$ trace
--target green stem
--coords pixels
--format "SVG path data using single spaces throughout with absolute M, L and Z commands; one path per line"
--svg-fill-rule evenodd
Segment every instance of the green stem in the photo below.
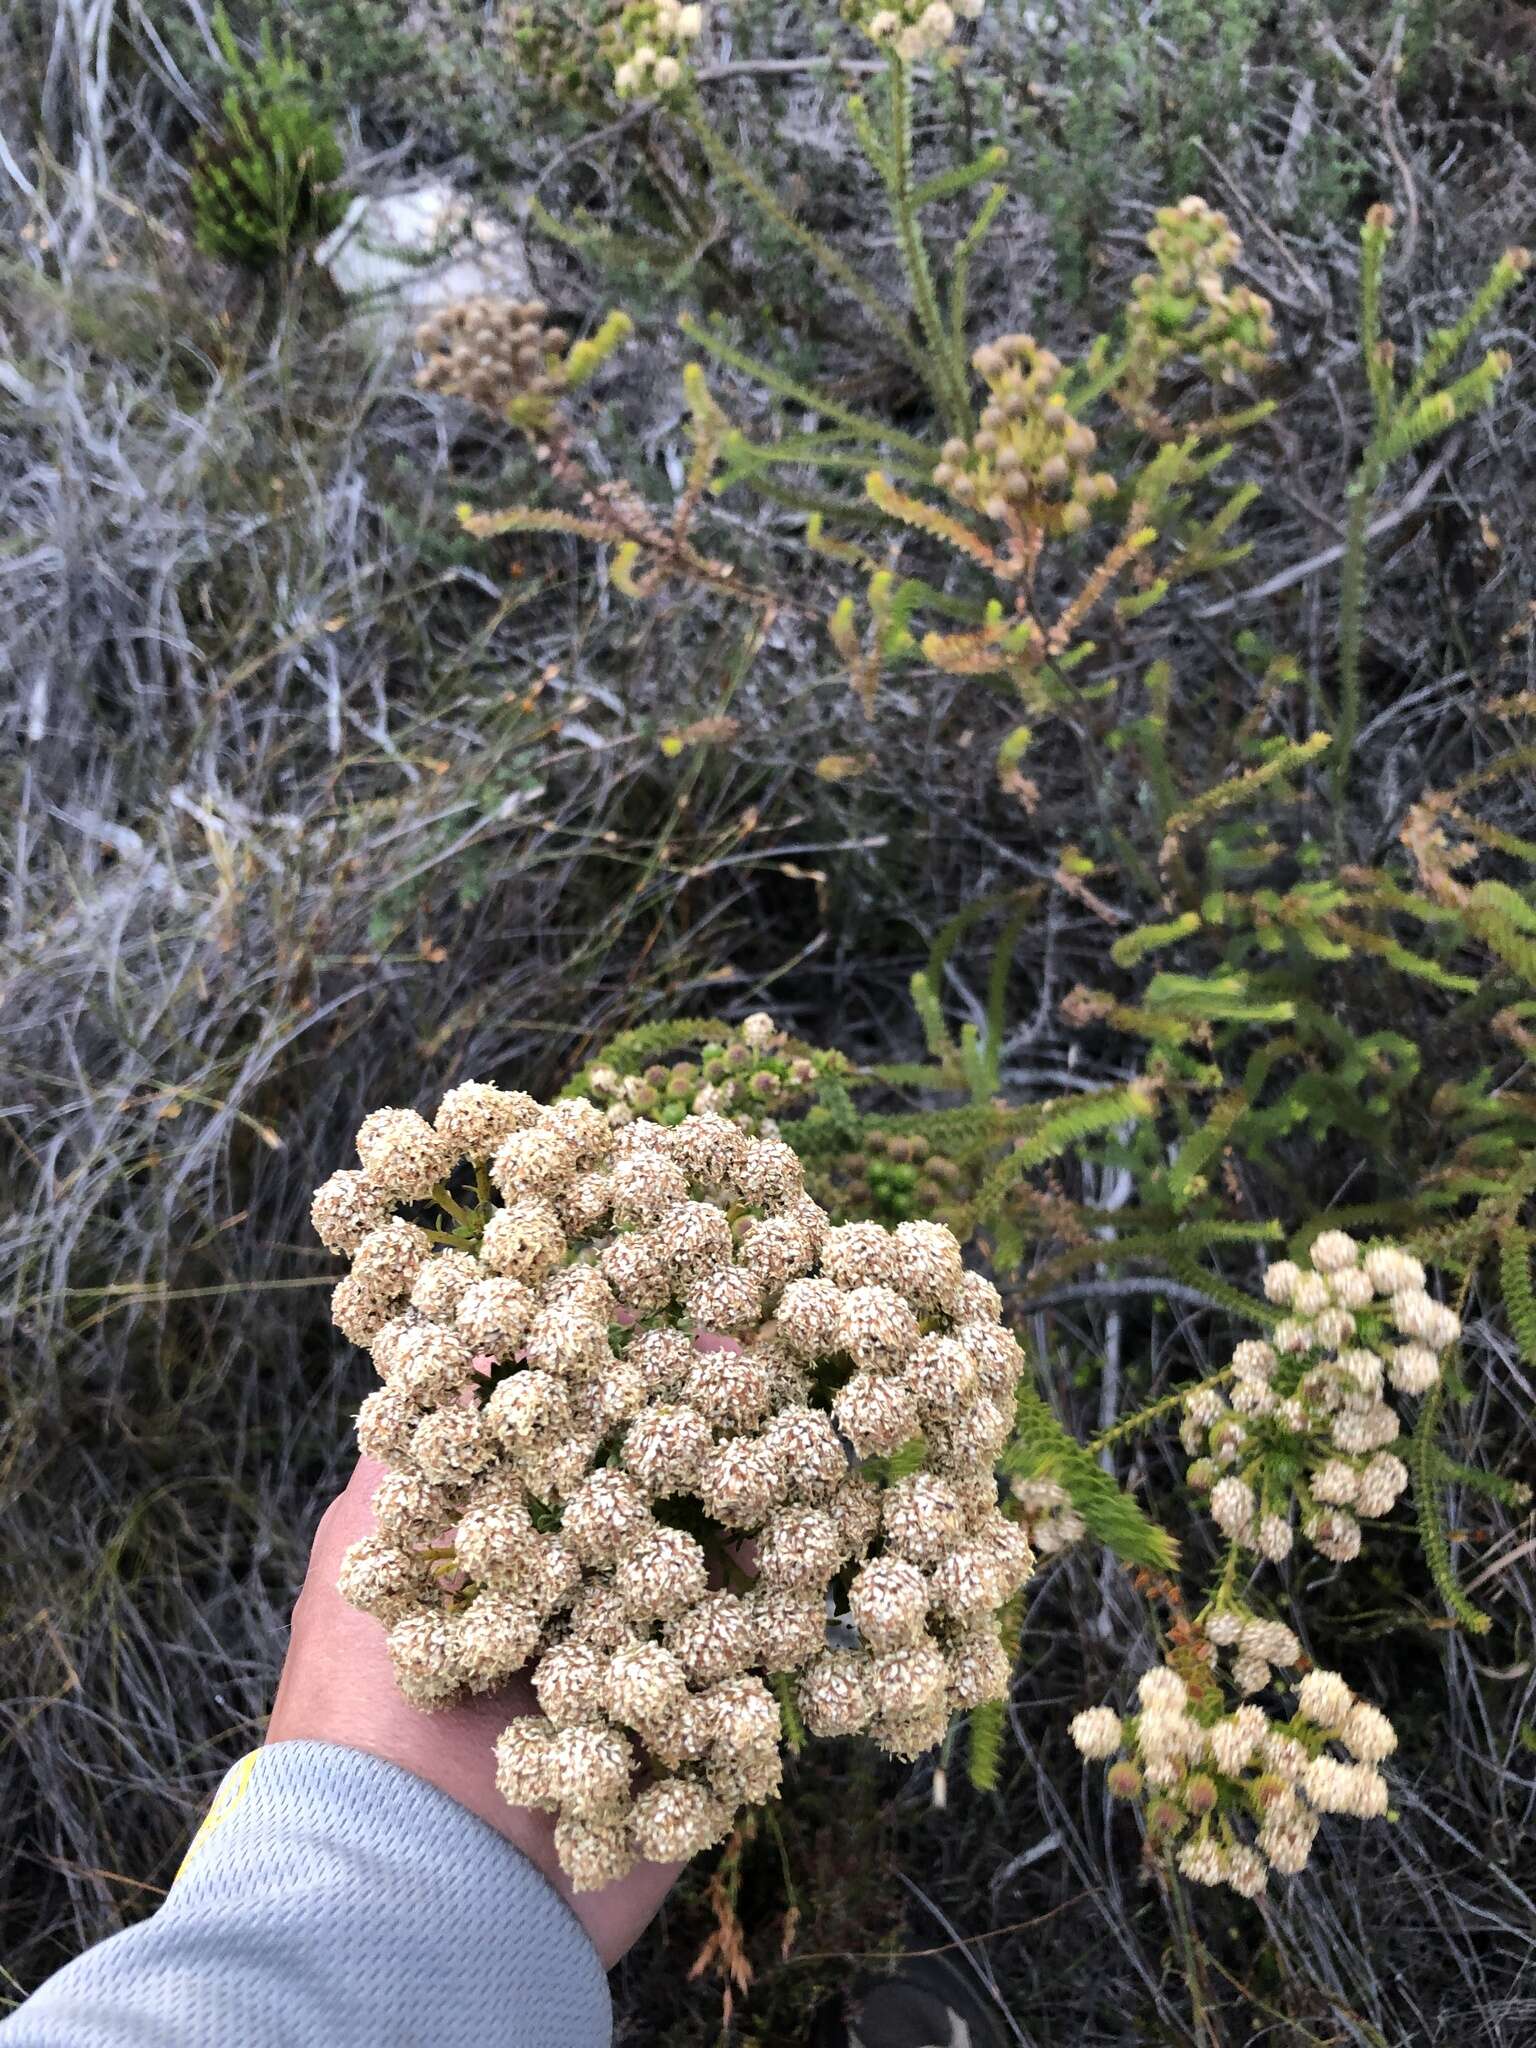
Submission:
M 1339 702 L 1332 753 L 1332 790 L 1336 837 L 1341 839 L 1353 744 L 1358 731 L 1361 695 L 1360 663 L 1363 633 L 1363 610 L 1366 585 L 1367 526 L 1377 481 L 1374 453 L 1368 450 L 1352 488 L 1340 577 Z
M 1085 1449 L 1093 1453 L 1149 1426 L 1165 1414 L 1181 1405 L 1190 1395 L 1219 1386 L 1231 1377 L 1232 1369 L 1230 1365 L 1192 1386 L 1183 1387 L 1130 1416 L 1123 1419 L 1088 1441 Z
M 452 1217 L 463 1229 L 474 1230 L 478 1228 L 477 1218 L 459 1204 L 449 1191 L 445 1184 L 440 1183 L 431 1190 L 431 1198 L 443 1212 Z
M 746 194 L 775 226 L 804 250 L 833 279 L 855 299 L 924 382 L 928 382 L 928 369 L 921 354 L 890 310 L 882 302 L 872 287 L 822 238 L 799 222 L 710 125 L 697 98 L 683 103 L 682 118 L 714 169 Z
M 890 147 L 885 168 L 887 189 L 909 289 L 931 358 L 926 377 L 936 402 L 954 434 L 967 438 L 973 429 L 964 373 L 955 360 L 950 337 L 944 324 L 913 199 L 910 78 L 904 59 L 892 56 L 888 70 L 890 101 Z
M 923 442 L 883 422 L 860 414 L 817 388 L 799 383 L 767 362 L 732 346 L 687 313 L 678 320 L 681 331 L 713 358 L 750 377 L 794 403 L 839 423 L 849 435 L 886 449 L 897 448 L 913 457 L 927 476 L 935 462 L 933 451 Z

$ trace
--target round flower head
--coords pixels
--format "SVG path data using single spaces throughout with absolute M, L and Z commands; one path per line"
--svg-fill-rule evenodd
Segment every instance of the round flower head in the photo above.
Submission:
M 781 1209 L 803 1192 L 804 1174 L 799 1158 L 787 1144 L 775 1139 L 759 1139 L 749 1143 L 734 1176 L 737 1189 L 744 1201 L 772 1212 Z
M 579 1380 L 602 1374 L 612 1363 L 606 1322 L 597 1320 L 578 1303 L 559 1299 L 535 1312 L 527 1332 L 525 1355 L 530 1366 L 570 1380 Z
M 615 1572 L 615 1587 L 637 1621 L 667 1620 L 684 1612 L 706 1590 L 707 1570 L 704 1552 L 698 1541 L 684 1531 L 666 1527 L 655 1527 L 622 1555 Z
M 610 1657 L 590 1641 L 568 1640 L 547 1648 L 533 1671 L 533 1687 L 543 1713 L 556 1728 L 604 1721 Z
M 497 1787 L 509 1805 L 547 1810 L 555 1804 L 550 1787 L 550 1764 L 554 1731 L 549 1722 L 537 1716 L 527 1715 L 514 1718 L 497 1738 L 495 1746 Z
M 780 1289 L 793 1280 L 808 1273 L 817 1257 L 817 1239 L 801 1220 L 788 1216 L 770 1216 L 753 1222 L 744 1235 L 738 1252 L 739 1266 L 751 1274 L 765 1292 Z
M 929 1586 L 918 1567 L 897 1557 L 881 1557 L 865 1563 L 854 1576 L 849 1589 L 849 1611 L 865 1643 L 877 1652 L 913 1644 L 923 1635 L 929 1603 Z
M 366 1285 L 349 1274 L 338 1283 L 332 1292 L 330 1304 L 332 1323 L 353 1343 L 366 1346 L 391 1316 L 394 1304 L 392 1297 Z
M 703 1200 L 674 1203 L 650 1234 L 676 1292 L 683 1294 L 698 1278 L 731 1264 L 735 1244 L 725 1211 Z
M 462 1617 L 459 1634 L 459 1659 L 467 1680 L 477 1691 L 503 1683 L 523 1668 L 539 1642 L 543 1621 L 538 1611 L 515 1591 L 492 1589 L 481 1591 Z
M 626 1824 L 608 1819 L 581 1819 L 572 1812 L 563 1812 L 554 1829 L 555 1848 L 562 1867 L 569 1877 L 574 1891 L 597 1891 L 626 1877 L 634 1867 L 635 1856 Z
M 566 1501 L 562 1515 L 562 1532 L 586 1564 L 614 1563 L 653 1527 L 646 1494 L 633 1478 L 615 1468 L 602 1468 L 586 1477 Z
M 896 1287 L 900 1269 L 900 1256 L 892 1234 L 874 1222 L 853 1222 L 829 1229 L 821 1245 L 821 1266 L 823 1275 L 841 1289 L 851 1290 L 865 1286 Z
M 752 1142 L 737 1126 L 717 1114 L 707 1112 L 685 1118 L 672 1132 L 669 1154 L 691 1181 L 711 1189 L 720 1189 L 734 1182 Z
M 311 1223 L 328 1250 L 338 1253 L 353 1253 L 367 1235 L 383 1226 L 389 1217 L 389 1200 L 385 1193 L 362 1172 L 342 1170 L 332 1175 L 314 1194 L 311 1209 Z
M 679 1662 L 691 1684 L 706 1686 L 742 1674 L 755 1660 L 755 1636 L 752 1610 L 736 1595 L 721 1591 L 705 1594 L 680 1615 L 668 1621 L 664 1631 L 665 1643 Z
M 481 1279 L 481 1269 L 477 1260 L 468 1254 L 450 1249 L 434 1253 L 422 1263 L 412 1284 L 409 1300 L 412 1308 L 430 1320 L 451 1326 L 455 1321 L 458 1307 L 466 1291 Z
M 352 1544 L 343 1556 L 337 1585 L 343 1599 L 350 1605 L 389 1624 L 420 1607 L 429 1583 L 428 1571 L 415 1555 L 381 1534 L 365 1536 Z
M 545 1200 L 531 1199 L 513 1201 L 508 1207 L 494 1212 L 487 1222 L 481 1239 L 480 1260 L 492 1274 L 508 1277 L 535 1285 L 562 1263 L 568 1243 L 556 1210 Z
M 1392 1384 L 1398 1391 L 1413 1396 L 1425 1394 L 1439 1380 L 1441 1368 L 1437 1353 L 1428 1345 L 1420 1341 L 1397 1346 L 1394 1350 L 1389 1375 Z
M 964 1534 L 964 1517 L 955 1489 L 942 1478 L 919 1472 L 897 1480 L 885 1490 L 881 1501 L 882 1527 L 891 1554 L 921 1564 L 935 1562 Z
M 671 1779 L 646 1788 L 636 1799 L 631 1824 L 631 1836 L 638 1854 L 653 1862 L 683 1861 L 723 1839 L 729 1828 L 730 1812 L 707 1786 L 695 1780 Z
M 454 1150 L 415 1110 L 382 1108 L 366 1117 L 357 1134 L 356 1146 L 365 1176 L 382 1194 L 406 1201 L 422 1200 L 447 1177 L 454 1163 Z
M 776 1324 L 780 1334 L 795 1356 L 808 1360 L 831 1353 L 835 1349 L 843 1297 L 842 1292 L 830 1279 L 814 1277 L 792 1281 L 785 1287 L 776 1311 Z
M 650 1226 L 658 1222 L 672 1207 L 686 1200 L 688 1192 L 687 1176 L 675 1161 L 656 1153 L 639 1152 L 618 1160 L 611 1177 L 613 1216 L 618 1224 L 626 1226 Z
M 575 1179 L 580 1163 L 578 1148 L 567 1135 L 540 1122 L 526 1129 L 513 1131 L 498 1148 L 490 1164 L 491 1179 L 509 1205 L 528 1198 L 550 1198 Z
M 784 1471 L 762 1438 L 737 1436 L 724 1439 L 707 1454 L 696 1483 L 698 1495 L 708 1514 L 730 1530 L 753 1531 L 784 1498 L 786 1484 Z
M 384 1387 L 375 1390 L 363 1399 L 356 1420 L 357 1445 L 362 1455 L 387 1463 L 400 1463 L 408 1456 L 411 1435 L 421 1415 L 421 1409 L 398 1388 Z
M 446 1092 L 432 1121 L 439 1137 L 457 1154 L 476 1161 L 488 1159 L 507 1136 L 538 1121 L 538 1106 L 531 1097 L 519 1091 L 505 1091 L 490 1083 L 466 1082 Z
M 457 1403 L 472 1375 L 472 1354 L 466 1341 L 457 1333 L 432 1324 L 424 1324 L 403 1333 L 393 1347 L 388 1381 L 423 1406 Z
M 599 1255 L 599 1266 L 617 1301 L 623 1308 L 635 1314 L 649 1314 L 664 1306 L 672 1292 L 670 1270 L 657 1232 L 634 1232 L 616 1239 L 603 1247 Z
M 784 1588 L 821 1588 L 843 1561 L 843 1551 L 835 1523 L 823 1510 L 810 1507 L 789 1507 L 775 1514 L 764 1527 L 759 1541 L 758 1568 L 762 1584 Z
M 770 1373 L 752 1353 L 720 1349 L 704 1352 L 697 1358 L 682 1388 L 682 1400 L 716 1428 L 738 1431 L 755 1428 L 765 1417 L 773 1396 Z
M 476 1353 L 508 1362 L 520 1353 L 535 1311 L 535 1296 L 520 1280 L 509 1278 L 475 1279 L 460 1295 L 454 1313 L 455 1328 Z
M 375 1521 L 381 1534 L 403 1542 L 424 1541 L 441 1534 L 455 1521 L 454 1492 L 431 1483 L 418 1473 L 404 1470 L 388 1471 L 371 1497 Z
M 428 1480 L 448 1485 L 466 1482 L 487 1467 L 495 1455 L 494 1442 L 478 1410 L 451 1406 L 426 1415 L 411 1436 L 410 1457 Z
M 1301 1712 L 1320 1726 L 1330 1729 L 1339 1728 L 1354 1702 L 1354 1697 L 1348 1685 L 1338 1674 L 1323 1670 L 1313 1670 L 1303 1677 L 1298 1688 L 1298 1700 Z
M 882 1716 L 902 1718 L 920 1714 L 944 1701 L 948 1678 L 944 1660 L 936 1645 L 926 1640 L 873 1655 L 869 1664 L 870 1693 L 877 1711 Z
M 852 1650 L 824 1649 L 811 1659 L 799 1673 L 796 1692 L 799 1709 L 809 1732 L 822 1737 L 857 1734 L 867 1727 L 874 1709 L 869 1687 L 867 1658 Z
M 594 1648 L 610 1653 L 624 1643 L 637 1640 L 637 1631 L 626 1607 L 609 1580 L 588 1577 L 575 1591 L 569 1607 L 568 1623 L 571 1639 L 591 1644 Z
M 912 1439 L 918 1432 L 921 1420 L 917 1397 L 910 1386 L 896 1378 L 856 1371 L 834 1397 L 832 1407 L 834 1421 L 859 1458 L 890 1453 Z
M 471 1578 L 488 1583 L 515 1586 L 529 1583 L 536 1577 L 539 1549 L 536 1531 L 526 1508 L 517 1502 L 493 1501 L 474 1505 L 461 1518 L 453 1541 L 456 1560 Z
M 866 1371 L 884 1373 L 895 1372 L 903 1365 L 918 1341 L 917 1319 L 911 1307 L 894 1289 L 879 1285 L 854 1287 L 843 1295 L 836 1340 L 837 1349 L 847 1353 L 858 1367 Z
M 659 1496 L 685 1491 L 698 1485 L 713 1448 L 713 1435 L 707 1422 L 690 1406 L 656 1404 L 644 1410 L 628 1428 L 622 1451 L 624 1465 L 651 1494 Z
M 759 1586 L 747 1597 L 754 1637 L 755 1662 L 773 1672 L 796 1671 L 825 1647 L 827 1636 L 826 1596 L 814 1591 L 788 1590 Z
M 512 1452 L 526 1454 L 566 1438 L 574 1425 L 569 1396 L 563 1382 L 546 1372 L 525 1369 L 495 1386 L 484 1410 L 488 1422 L 498 1439 Z
M 1116 1754 L 1122 1743 L 1122 1724 L 1118 1715 L 1106 1706 L 1097 1706 L 1085 1710 L 1076 1715 L 1069 1724 L 1069 1734 L 1075 1746 L 1086 1759 L 1101 1760 Z
M 601 1819 L 610 1809 L 626 1800 L 635 1760 L 630 1742 L 615 1729 L 587 1724 L 578 1724 L 557 1729 L 550 1745 L 549 1782 L 563 1813 L 586 1819 Z
M 694 1341 L 690 1334 L 680 1329 L 658 1328 L 637 1333 L 629 1342 L 626 1358 L 639 1369 L 648 1396 L 666 1398 L 676 1394 L 694 1364 L 696 1356 Z
M 954 1710 L 967 1711 L 987 1703 L 1007 1699 L 1012 1675 L 1012 1660 L 995 1630 L 990 1627 L 978 1627 L 946 1641 L 943 1652 L 948 1674 L 948 1704 Z
M 822 1411 L 799 1403 L 783 1407 L 766 1423 L 761 1440 L 766 1455 L 781 1474 L 790 1498 L 808 1504 L 825 1504 L 838 1490 L 848 1473 L 848 1459 L 832 1423 Z

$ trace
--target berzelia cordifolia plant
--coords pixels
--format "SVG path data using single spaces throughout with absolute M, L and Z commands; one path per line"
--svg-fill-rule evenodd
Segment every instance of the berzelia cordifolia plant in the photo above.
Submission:
M 1468 1295 L 1496 1278 L 1516 1338 L 1536 1362 L 1528 1205 L 1536 1186 L 1536 1118 L 1514 1077 L 1530 1049 L 1536 962 L 1530 843 L 1478 813 L 1478 802 L 1530 765 L 1525 746 L 1419 797 L 1395 848 L 1353 843 L 1370 553 L 1387 478 L 1487 405 L 1512 362 L 1472 344 L 1529 267 L 1524 250 L 1506 250 L 1453 322 L 1407 353 L 1384 338 L 1389 209 L 1372 208 L 1360 232 L 1358 379 L 1372 425 L 1350 463 L 1338 522 L 1338 644 L 1318 674 L 1256 632 L 1238 633 L 1213 682 L 1208 624 L 1279 588 L 1243 592 L 1244 520 L 1262 500 L 1282 351 L 1274 305 L 1241 275 L 1245 255 L 1227 217 L 1193 194 L 1154 211 L 1143 269 L 1105 330 L 1070 351 L 1016 325 L 973 321 L 970 275 L 1009 199 L 1000 149 L 919 171 L 914 113 L 936 74 L 978 57 L 968 8 L 849 5 L 841 16 L 862 73 L 841 111 L 888 212 L 893 275 L 878 281 L 799 217 L 711 115 L 709 12 L 636 0 L 597 39 L 613 92 L 778 246 L 792 245 L 883 366 L 867 409 L 801 345 L 791 368 L 725 321 L 684 303 L 686 460 L 679 486 L 611 481 L 599 426 L 539 308 L 478 308 L 422 334 L 429 388 L 468 399 L 528 436 L 550 501 L 462 514 L 472 535 L 549 532 L 605 548 L 610 584 L 642 604 L 683 584 L 756 613 L 747 645 L 781 612 L 822 622 L 871 724 L 932 686 L 971 691 L 1020 826 L 1041 807 L 1040 777 L 1064 745 L 1093 761 L 1080 819 L 1035 880 L 968 904 L 938 934 L 911 988 L 929 1058 L 862 1068 L 758 1020 L 644 1025 L 599 1051 L 569 1090 L 622 1144 L 716 1118 L 795 1157 L 831 1231 L 947 1226 L 1006 1288 L 1010 1313 L 1139 1270 L 1239 1325 L 1226 1365 L 1075 1442 L 1024 1373 L 977 1488 L 1044 1552 L 1093 1538 L 1140 1565 L 1173 1662 L 1146 1679 L 1138 1717 L 1092 1708 L 1075 1725 L 1084 1754 L 1115 1756 L 1110 1789 L 1145 1801 L 1147 1834 L 1190 1878 L 1251 1894 L 1305 1862 L 1319 1813 L 1383 1814 L 1391 1728 L 1330 1672 L 1302 1672 L 1288 1721 L 1252 1699 L 1301 1667 L 1303 1621 L 1266 1587 L 1291 1554 L 1345 1567 L 1410 1492 L 1428 1579 L 1460 1626 L 1487 1628 L 1454 1572 L 1443 1502 L 1451 1486 L 1518 1503 L 1521 1485 L 1456 1460 L 1442 1441 L 1447 1411 L 1468 1392 L 1455 1356 Z M 1064 900 L 1088 914 L 1102 941 L 1054 1003 L 1059 1021 L 1115 1075 L 1049 1093 L 1016 1079 L 1011 1057 L 1042 1021 L 1015 1014 L 1018 988 Z M 1190 1620 L 1173 1543 L 1117 1486 L 1105 1465 L 1139 1433 L 1177 1421 L 1189 1456 L 1188 1499 L 1226 1539 Z M 799 550 L 742 549 L 740 504 L 801 516 Z M 851 1460 L 931 1458 L 929 1442 L 860 1443 L 836 1391 L 825 1414 Z M 1002 1732 L 997 1693 L 971 1703 L 972 1773 L 988 1783 Z M 952 1023 L 961 959 L 990 933 L 984 995 Z M 740 1328 L 751 1354 L 781 1342 L 760 1299 Z M 597 329 L 590 370 L 633 332 L 620 313 Z M 930 237 L 931 210 L 975 206 L 958 230 Z M 858 1610 L 835 1576 L 823 1588 L 831 1621 Z

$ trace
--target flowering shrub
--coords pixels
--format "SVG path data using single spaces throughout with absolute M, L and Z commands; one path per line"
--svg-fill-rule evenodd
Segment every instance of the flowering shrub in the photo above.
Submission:
M 789 1146 L 701 1110 L 670 1126 L 639 1117 L 616 1126 L 589 1100 L 541 1106 L 525 1095 L 471 1082 L 449 1092 L 431 1123 L 412 1110 L 376 1110 L 358 1131 L 359 1170 L 336 1173 L 315 1195 L 312 1218 L 327 1247 L 352 1259 L 332 1303 L 337 1327 L 370 1350 L 383 1382 L 358 1413 L 359 1448 L 390 1467 L 375 1500 L 379 1529 L 348 1552 L 340 1589 L 384 1626 L 402 1692 L 426 1710 L 501 1684 L 529 1662 L 540 1714 L 513 1720 L 498 1742 L 499 1782 L 508 1800 L 554 1811 L 561 1859 L 579 1889 L 609 1883 L 637 1857 L 685 1858 L 723 1838 L 739 1808 L 778 1789 L 782 1708 L 819 1735 L 867 1734 L 892 1753 L 911 1758 L 942 1738 L 952 1713 L 1005 1697 L 1010 1671 L 1001 1618 L 1033 1567 L 1028 1535 L 999 1504 L 994 1464 L 1010 1434 L 1023 1358 L 992 1285 L 964 1268 L 954 1236 L 930 1223 L 830 1225 Z M 406 1221 L 400 1207 L 435 1203 L 439 1225 Z

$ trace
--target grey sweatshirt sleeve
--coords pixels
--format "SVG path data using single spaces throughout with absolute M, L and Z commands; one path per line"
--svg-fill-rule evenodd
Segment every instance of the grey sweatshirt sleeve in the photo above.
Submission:
M 280 2048 L 606 2048 L 612 2020 L 604 1972 L 584 1930 L 534 1866 L 482 1821 L 412 1773 L 359 1751 L 313 1742 L 289 1742 L 260 1750 L 230 1771 L 164 1903 L 152 1919 L 110 1938 L 61 1969 L 0 2026 L 2 2048 Z

